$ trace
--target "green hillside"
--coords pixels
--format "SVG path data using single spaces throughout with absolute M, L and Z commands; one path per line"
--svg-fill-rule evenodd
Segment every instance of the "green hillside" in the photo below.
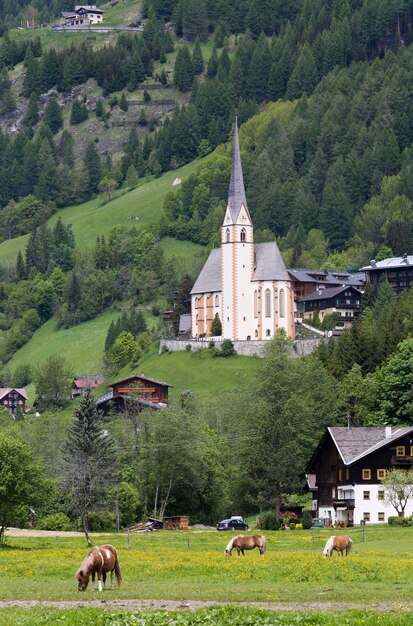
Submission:
M 160 219 L 164 197 L 172 187 L 173 181 L 177 178 L 185 179 L 204 161 L 199 159 L 183 167 L 165 174 L 159 178 L 151 180 L 130 191 L 118 196 L 104 205 L 102 197 L 97 197 L 82 204 L 61 209 L 51 217 L 48 223 L 52 226 L 60 216 L 65 224 L 72 224 L 77 246 L 81 249 L 86 249 L 94 245 L 97 235 L 108 236 L 112 228 L 119 224 L 130 226 L 137 224 L 153 222 Z M 25 235 L 0 243 L 0 264 L 4 266 L 14 266 L 19 249 L 24 250 L 29 236 Z M 201 246 L 187 242 L 167 242 L 166 251 L 170 251 L 175 254 L 193 252 L 200 250 Z

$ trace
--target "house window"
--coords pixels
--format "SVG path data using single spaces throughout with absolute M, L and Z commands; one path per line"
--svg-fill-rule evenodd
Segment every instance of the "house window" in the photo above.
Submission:
M 215 307 L 219 307 L 219 297 L 217 294 L 215 297 Z
M 370 491 L 363 491 L 363 499 L 366 500 L 370 500 Z
M 257 318 L 258 318 L 258 292 L 259 291 L 255 290 L 254 295 L 254 317 Z
M 285 293 L 283 289 L 282 288 L 279 292 L 279 316 L 281 317 L 285 317 Z
M 413 456 L 413 446 L 410 446 L 410 456 Z
M 246 240 L 246 232 L 244 228 L 241 231 L 241 236 L 240 234 L 241 240 L 241 242 L 245 242 Z
M 271 291 L 268 289 L 266 289 L 265 294 L 265 316 L 267 317 L 271 317 Z
M 350 474 L 349 469 L 346 469 L 345 472 L 345 479 L 348 480 L 349 480 Z
M 362 479 L 365 480 L 371 480 L 371 470 L 369 469 L 362 469 Z
M 384 490 L 380 489 L 378 492 L 378 500 L 384 500 L 384 494 L 385 496 Z
M 386 469 L 377 469 L 377 479 L 379 480 L 383 480 L 386 476 Z
M 226 242 L 230 242 L 230 230 L 228 227 L 226 230 Z
M 363 514 L 363 518 L 365 522 L 370 522 L 370 512 L 364 512 Z
M 383 512 L 378 512 L 378 521 L 381 522 L 385 521 L 385 513 Z
M 396 456 L 401 457 L 401 456 L 405 456 L 405 446 L 397 446 L 396 449 Z
M 338 472 L 338 480 L 340 481 L 344 480 L 343 479 L 342 473 L 343 475 L 342 469 L 339 469 Z

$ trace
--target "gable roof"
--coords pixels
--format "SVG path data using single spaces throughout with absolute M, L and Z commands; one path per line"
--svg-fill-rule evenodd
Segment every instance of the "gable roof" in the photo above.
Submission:
M 352 286 L 341 286 L 343 287 L 338 287 L 326 289 L 321 290 L 321 292 L 318 291 L 311 294 L 300 299 L 299 298 L 299 302 L 313 301 L 331 299 L 350 289 L 355 291 L 361 296 L 362 294 L 360 290 Z
M 147 377 L 143 374 L 141 375 L 133 375 L 123 379 L 116 381 L 112 383 L 108 384 L 108 387 L 113 387 L 118 384 L 130 381 L 139 380 L 154 383 L 168 387 L 173 387 L 173 386 L 167 383 L 160 381 Z
M 387 258 L 383 260 L 379 261 L 372 260 L 370 265 L 365 266 L 360 270 L 365 271 L 370 271 L 393 268 L 404 267 L 404 268 L 413 266 L 413 256 L 405 255 L 404 256 L 398 257 Z
M 28 401 L 28 397 L 25 388 L 0 388 L 0 400 L 2 399 L 11 392 L 15 391 L 18 393 Z
M 255 261 L 255 268 L 253 276 L 251 277 L 251 281 L 277 280 L 291 281 L 283 261 L 276 242 L 273 241 L 254 245 Z M 216 292 L 221 292 L 222 286 L 221 265 L 222 253 L 220 247 L 212 250 L 197 279 L 191 291 L 191 295 Z
M 347 427 L 330 427 L 326 430 L 330 435 L 345 465 L 350 465 L 364 457 L 412 432 L 413 434 L 413 427 L 394 427 L 388 437 L 386 437 L 386 427 L 357 427 L 348 429 Z
M 346 271 L 326 270 L 310 270 L 299 268 L 288 269 L 288 272 L 292 278 L 298 281 L 328 285 L 331 287 L 336 286 L 350 286 L 363 287 L 365 280 L 365 275 L 363 272 L 351 273 Z
M 78 389 L 93 388 L 104 382 L 104 378 L 96 376 L 97 377 L 89 376 L 81 376 L 74 378 L 73 383 Z
M 231 174 L 228 197 L 228 207 L 231 217 L 232 223 L 235 224 L 237 220 L 242 204 L 244 207 L 251 222 L 247 205 L 243 176 L 242 166 L 240 153 L 238 129 L 236 118 L 234 125 L 234 139 L 232 157 L 232 165 Z

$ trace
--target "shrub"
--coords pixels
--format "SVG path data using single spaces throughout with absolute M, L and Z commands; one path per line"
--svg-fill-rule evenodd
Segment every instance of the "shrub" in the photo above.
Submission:
M 38 523 L 38 527 L 44 530 L 57 531 L 65 531 L 72 530 L 73 526 L 70 520 L 66 514 L 62 513 L 56 513 L 44 516 Z
M 222 342 L 221 349 L 221 356 L 223 357 L 227 357 L 235 355 L 236 353 L 234 346 L 231 340 L 227 339 L 226 339 Z
M 186 351 L 190 352 L 192 349 L 192 348 L 191 344 L 187 344 L 185 348 Z
M 390 515 L 388 519 L 388 523 L 389 525 L 398 526 L 404 526 L 404 527 L 413 525 L 413 516 L 407 517 L 391 516 Z
M 302 517 L 302 525 L 304 529 L 310 529 L 312 526 L 312 517 L 310 512 L 308 511 L 304 511 Z
M 280 528 L 280 523 L 275 514 L 274 514 L 270 512 L 262 514 L 261 519 L 261 528 L 264 530 L 279 530 Z
M 295 529 L 299 530 L 303 529 L 303 525 L 302 523 L 298 523 L 296 524 L 295 525 Z
M 89 530 L 93 532 L 106 531 L 112 531 L 116 530 L 116 520 L 115 516 L 112 512 L 106 511 L 99 512 L 93 512 L 89 513 Z
M 169 349 L 167 345 L 164 344 L 161 349 L 161 354 L 169 353 Z
M 292 522 L 290 522 L 289 526 L 290 530 L 295 530 L 296 528 L 296 523 Z

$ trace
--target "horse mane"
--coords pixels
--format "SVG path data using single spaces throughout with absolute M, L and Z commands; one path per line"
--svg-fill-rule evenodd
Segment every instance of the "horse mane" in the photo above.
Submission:
M 327 541 L 323 552 L 324 555 L 329 554 L 332 552 L 334 543 L 335 536 L 331 536 Z
M 234 541 L 239 537 L 237 536 L 235 537 L 233 537 L 228 543 L 225 549 L 225 553 L 226 553 L 230 552 L 233 548 Z
M 90 560 L 94 558 L 96 556 L 96 552 L 98 549 L 97 545 L 95 547 L 91 549 L 87 556 L 84 559 L 77 571 L 75 577 L 77 580 L 80 574 L 82 577 L 90 575 L 89 574 Z

